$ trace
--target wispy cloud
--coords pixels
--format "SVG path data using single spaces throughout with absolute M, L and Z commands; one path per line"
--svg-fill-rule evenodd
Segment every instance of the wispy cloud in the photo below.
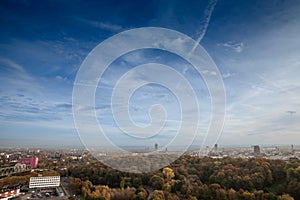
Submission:
M 230 98 L 227 108 L 227 114 L 222 143 L 223 142 L 232 144 L 233 138 L 239 138 L 238 142 L 244 141 L 243 144 L 256 143 L 261 143 L 262 139 L 266 143 L 292 142 L 289 138 L 299 139 L 299 135 L 294 134 L 299 130 L 299 115 L 290 116 L 286 111 L 289 110 L 299 111 L 300 107 L 299 103 L 300 99 L 297 94 L 300 90 L 300 85 L 291 87 L 291 85 L 286 85 L 286 82 L 280 82 L 279 76 L 282 78 L 282 70 L 277 69 L 272 72 L 273 74 L 267 78 L 263 75 L 258 75 L 251 80 L 252 84 L 248 88 L 241 85 L 234 88 L 230 88 L 230 90 L 237 90 L 237 92 L 234 96 Z M 246 81 L 250 82 L 249 76 Z M 299 71 L 294 69 L 292 72 Z
M 224 79 L 231 77 L 236 75 L 236 73 L 230 72 L 225 72 L 227 73 L 223 73 L 222 76 Z
M 122 26 L 114 24 L 101 22 L 96 22 L 96 27 L 100 27 L 99 28 L 111 31 L 120 31 L 124 28 Z
M 124 30 L 124 29 L 121 25 L 109 23 L 110 22 L 105 22 L 93 20 L 82 18 L 75 18 L 79 21 L 89 25 L 93 27 L 98 28 L 105 30 L 107 30 L 113 32 L 118 32 Z
M 6 58 L 0 57 L 0 66 L 3 70 L 3 74 L 0 74 L 0 79 L 1 81 L 7 83 L 5 84 L 0 85 L 0 90 L 4 88 L 5 89 L 7 93 L 13 93 L 17 90 L 24 90 L 33 92 L 37 94 L 40 93 L 41 88 L 39 84 L 37 83 L 36 79 L 27 72 L 23 66 L 11 60 Z M 6 90 L 9 89 L 8 91 Z
M 67 117 L 68 119 L 71 115 L 71 107 L 72 107 L 70 103 L 62 102 L 54 102 L 50 100 L 46 101 L 42 100 L 34 99 L 28 96 L 28 94 L 17 94 L 8 96 L 4 95 L 0 96 L 1 107 L 0 116 L 1 121 L 10 121 L 12 120 L 16 122 L 44 121 L 52 121 L 61 120 Z
M 219 45 L 234 51 L 238 53 L 241 53 L 243 51 L 244 47 L 244 43 L 242 42 L 236 42 L 230 41 L 230 42 L 219 44 Z
M 20 78 L 22 78 L 28 80 L 33 80 L 33 79 L 26 71 L 23 66 L 22 66 L 11 60 L 6 58 L 0 57 L 0 64 L 1 62 L 0 66 L 7 69 L 12 70 L 12 72 Z

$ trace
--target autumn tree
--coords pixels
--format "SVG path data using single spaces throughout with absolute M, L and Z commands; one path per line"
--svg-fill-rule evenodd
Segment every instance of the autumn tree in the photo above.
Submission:
M 165 196 L 162 190 L 154 190 L 152 194 L 150 199 L 153 200 L 164 200 L 165 198 Z
M 170 168 L 169 167 L 165 167 L 163 170 L 163 173 L 167 180 L 168 181 L 169 181 L 173 178 L 175 177 L 174 171 Z
M 150 183 L 153 188 L 157 190 L 161 190 L 163 186 L 164 182 L 164 179 L 161 177 L 157 175 L 153 175 L 150 180 Z
M 69 186 L 76 195 L 82 194 L 81 193 L 82 182 L 81 179 L 77 178 L 70 178 L 69 181 Z

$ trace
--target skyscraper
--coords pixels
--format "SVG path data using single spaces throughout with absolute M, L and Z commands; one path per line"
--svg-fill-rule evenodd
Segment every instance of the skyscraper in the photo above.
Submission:
M 258 145 L 254 145 L 254 154 L 256 155 L 260 154 L 260 146 Z
M 217 152 L 218 150 L 218 144 L 215 144 L 214 147 L 214 151 Z

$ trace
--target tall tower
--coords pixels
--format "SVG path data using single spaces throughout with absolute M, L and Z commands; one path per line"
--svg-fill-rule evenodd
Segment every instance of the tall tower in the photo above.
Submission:
M 156 142 L 154 146 L 156 151 L 157 149 L 158 151 L 158 144 Z
M 260 146 L 258 145 L 254 145 L 254 154 L 256 155 L 260 154 Z
M 214 146 L 214 151 L 217 152 L 218 150 L 218 146 L 217 142 Z

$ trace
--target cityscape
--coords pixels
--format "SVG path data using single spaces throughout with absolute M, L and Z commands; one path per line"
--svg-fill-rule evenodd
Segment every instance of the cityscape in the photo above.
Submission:
M 59 150 L 55 149 L 6 148 L 1 148 L 0 159 L 0 173 L 1 199 L 39 199 L 43 198 L 58 199 L 81 199 L 82 197 L 73 188 L 72 176 L 70 176 L 75 168 L 82 165 L 93 165 L 99 162 L 87 150 L 81 149 L 63 149 Z M 189 149 L 182 157 L 212 158 L 218 161 L 229 158 L 236 159 L 249 159 L 278 160 L 288 164 L 290 161 L 300 159 L 300 146 L 293 145 L 289 146 L 269 146 L 263 147 L 258 145 L 254 145 L 249 147 L 223 148 L 218 148 L 218 144 L 215 144 L 213 149 L 200 151 L 196 149 Z M 152 185 L 145 186 L 147 198 L 151 198 L 154 190 Z M 130 156 L 136 157 L 142 154 L 145 155 L 146 150 L 134 150 Z M 160 154 L 176 154 L 176 151 L 170 152 L 161 150 Z M 114 154 L 114 152 L 103 151 L 102 156 L 110 155 Z M 152 149 L 157 149 L 158 145 L 156 143 Z

